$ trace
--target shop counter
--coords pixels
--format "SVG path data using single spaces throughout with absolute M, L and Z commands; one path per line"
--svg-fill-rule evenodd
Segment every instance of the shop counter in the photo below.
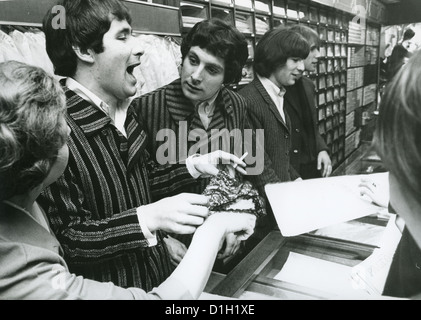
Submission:
M 227 275 L 212 273 L 205 291 L 217 297 L 233 298 L 246 300 L 273 299 L 297 300 L 310 299 L 375 299 L 381 296 L 381 282 L 385 280 L 389 256 L 382 256 L 370 264 L 370 269 L 366 269 L 368 258 L 373 257 L 373 253 L 380 250 L 385 230 L 389 227 L 388 220 L 391 216 L 371 216 L 343 223 L 337 225 L 294 237 L 284 238 L 279 231 L 275 230 L 271 232 Z

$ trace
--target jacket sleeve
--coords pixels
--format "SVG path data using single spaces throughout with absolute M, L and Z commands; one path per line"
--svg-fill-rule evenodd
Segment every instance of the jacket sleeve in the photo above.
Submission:
M 153 201 L 157 201 L 165 197 L 172 196 L 180 193 L 181 192 L 192 192 L 197 185 L 197 180 L 190 175 L 185 163 L 180 163 L 160 165 L 154 158 L 148 162 L 148 174 L 151 192 Z
M 26 299 L 37 300 L 130 300 L 185 299 L 192 299 L 191 295 L 182 283 L 170 277 L 158 287 L 148 292 L 138 288 L 124 288 L 116 286 L 110 282 L 99 282 L 83 278 L 69 272 L 63 259 L 58 255 L 48 250 L 27 245 L 13 243 L 15 244 L 0 244 L 0 251 L 2 255 L 2 262 L 0 263 L 2 274 L 0 281 L 0 299 L 15 300 L 21 300 Z
M 312 81 L 306 78 L 305 77 L 306 81 L 307 91 L 309 95 L 309 99 L 308 100 L 310 104 L 312 118 L 313 118 L 314 127 L 314 131 L 316 143 L 316 148 L 317 154 L 321 152 L 321 151 L 325 151 L 329 152 L 329 149 L 325 141 L 321 135 L 318 128 L 317 123 L 317 110 L 316 106 L 317 106 L 315 91 L 315 87 Z
M 122 212 L 100 220 L 90 210 L 86 204 L 90 201 L 85 197 L 80 181 L 76 176 L 70 162 L 63 175 L 52 185 L 44 191 L 38 201 L 45 211 L 49 219 L 51 227 L 60 243 L 61 243 L 66 254 L 67 259 L 72 263 L 85 262 L 119 254 L 122 251 L 142 247 L 148 247 L 149 243 L 146 239 L 140 227 L 138 218 L 136 208 Z
M 290 164 L 290 168 L 289 170 L 291 178 L 291 181 L 295 181 L 296 179 L 301 178 L 301 177 L 294 167 L 291 165 Z
M 281 180 L 276 173 L 273 168 L 273 166 L 269 156 L 263 151 L 263 155 L 264 159 L 263 164 L 263 170 L 260 174 L 252 175 L 248 178 L 252 181 L 255 186 L 259 191 L 261 195 L 265 194 L 264 188 L 266 184 L 273 183 L 281 182 Z M 264 150 L 264 145 L 262 145 L 262 141 L 258 138 L 259 134 L 255 129 L 261 127 L 257 118 L 253 116 L 253 114 L 246 111 L 244 114 L 244 125 L 245 129 L 252 130 L 253 134 L 252 135 L 253 137 L 252 144 L 246 142 L 245 148 L 251 150 L 260 150 Z M 250 153 L 249 150 L 249 154 L 255 154 L 258 156 L 257 152 Z

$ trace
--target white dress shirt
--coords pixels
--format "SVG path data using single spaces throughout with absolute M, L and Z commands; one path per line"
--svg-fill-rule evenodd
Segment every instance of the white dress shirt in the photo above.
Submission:
M 215 102 L 219 92 L 219 90 L 213 97 L 207 100 L 197 103 L 196 106 L 199 116 L 204 127 L 207 130 L 214 114 L 215 106 Z M 199 153 L 191 156 L 186 159 L 186 166 L 191 176 L 195 179 L 199 178 L 202 174 L 197 170 L 191 160 L 195 157 L 200 156 Z

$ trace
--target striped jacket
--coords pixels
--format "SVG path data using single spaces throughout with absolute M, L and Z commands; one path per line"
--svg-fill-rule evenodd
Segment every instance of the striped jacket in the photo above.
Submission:
M 126 139 L 111 123 L 111 119 L 65 86 L 67 101 L 67 122 L 72 131 L 68 142 L 70 153 L 68 165 L 62 177 L 48 188 L 40 197 L 39 202 L 47 213 L 52 227 L 65 252 L 65 259 L 71 272 L 99 281 L 111 281 L 118 286 L 127 287 L 139 287 L 147 291 L 158 285 L 166 279 L 171 271 L 168 252 L 160 237 L 156 246 L 149 247 L 140 227 L 136 212 L 137 207 L 151 202 L 151 198 L 146 166 L 147 156 L 145 152 L 146 136 L 132 112 L 128 111 L 125 127 L 128 135 Z
M 149 174 L 153 201 L 182 192 L 202 193 L 210 179 L 193 179 L 187 171 L 184 161 L 190 153 L 199 153 L 203 154 L 220 149 L 233 153 L 240 157 L 247 148 L 251 156 L 250 145 L 244 139 L 240 140 L 245 129 L 251 129 L 246 110 L 246 100 L 238 94 L 225 88 L 221 90 L 215 102 L 215 110 L 209 127 L 205 130 L 195 106 L 183 95 L 180 78 L 168 85 L 141 97 L 132 106 L 147 131 L 148 148 L 152 162 L 150 163 Z M 279 179 L 271 168 L 271 164 L 268 157 L 264 157 L 264 171 L 258 175 L 250 175 L 249 180 L 263 193 L 265 183 L 279 181 Z M 227 132 L 234 133 L 231 141 L 227 141 Z M 162 160 L 164 150 L 168 151 L 167 159 Z M 199 139 L 190 139 L 194 136 Z M 197 142 L 201 139 L 203 143 Z

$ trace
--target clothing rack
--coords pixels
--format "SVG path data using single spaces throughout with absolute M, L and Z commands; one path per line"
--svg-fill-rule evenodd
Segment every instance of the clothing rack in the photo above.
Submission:
M 129 9 L 132 16 L 132 27 L 135 32 L 149 34 L 173 36 L 181 36 L 180 27 L 180 19 L 179 8 L 146 2 L 142 2 L 131 0 L 122 0 Z M 48 10 L 52 7 L 57 4 L 57 0 L 14 0 L 12 1 L 0 1 L 0 24 L 7 25 L 24 26 L 41 27 L 43 18 Z

